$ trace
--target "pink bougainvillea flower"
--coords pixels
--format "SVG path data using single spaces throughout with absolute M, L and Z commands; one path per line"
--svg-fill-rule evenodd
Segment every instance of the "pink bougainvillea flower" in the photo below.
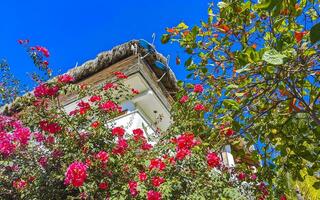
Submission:
M 148 141 L 144 141 L 141 146 L 142 151 L 143 150 L 147 150 L 145 151 L 151 150 L 153 146 L 150 144 L 146 142 Z
M 36 141 L 40 143 L 44 141 L 45 141 L 46 138 L 45 137 L 42 133 L 36 132 L 38 133 L 34 133 L 33 135 Z
M 62 129 L 62 128 L 58 123 L 52 122 L 51 123 L 47 121 L 40 121 L 39 124 L 41 130 L 42 128 L 42 130 L 47 132 L 53 134 L 60 132 Z
M 242 181 L 245 180 L 246 176 L 246 174 L 244 172 L 240 172 L 237 177 L 238 177 L 238 179 Z
M 41 84 L 35 88 L 34 93 L 35 97 L 40 97 L 38 98 L 45 97 L 50 97 L 54 96 L 58 93 L 59 89 L 59 87 L 57 86 L 50 86 L 46 84 Z
M 91 109 L 91 107 L 89 103 L 82 101 L 80 101 L 77 105 L 79 108 L 78 112 L 82 115 L 86 113 L 87 111 Z
M 232 128 L 228 127 L 225 127 L 225 123 L 224 125 L 221 125 L 220 128 L 220 134 L 225 135 L 229 137 L 235 134 L 235 132 Z
M 98 128 L 100 126 L 100 122 L 98 121 L 94 121 L 91 125 L 92 128 Z
M 14 140 L 20 142 L 21 145 L 27 145 L 29 140 L 30 140 L 31 133 L 29 129 L 27 128 L 18 128 L 14 130 L 13 134 Z
M 165 179 L 162 177 L 156 176 L 152 178 L 152 183 L 154 187 L 158 187 L 163 183 L 165 182 Z
M 143 182 L 143 181 L 147 180 L 147 174 L 144 172 L 140 172 L 138 176 L 139 176 L 139 180 Z
M 0 130 L 0 154 L 6 157 L 7 156 L 11 155 L 15 150 L 16 146 L 13 142 L 12 139 L 11 134 L 5 133 L 7 132 L 1 132 Z
M 117 78 L 120 79 L 125 79 L 129 77 L 127 76 L 122 72 L 118 71 L 116 72 L 114 72 L 114 76 L 115 74 Z
M 74 78 L 68 74 L 66 74 L 58 76 L 58 83 L 60 83 L 65 84 L 70 83 L 74 81 Z
M 202 104 L 201 103 L 197 103 L 194 107 L 194 110 L 197 111 L 204 111 L 205 110 L 205 106 Z
M 159 171 L 163 171 L 166 167 L 166 165 L 161 159 L 157 158 L 155 159 L 151 159 L 149 167 L 149 170 L 158 169 Z
M 49 64 L 50 63 L 46 60 L 45 59 L 42 63 L 44 66 L 48 66 Z
M 103 87 L 104 90 L 115 89 L 116 89 L 118 85 L 115 83 L 106 83 Z
M 185 148 L 183 149 L 179 149 L 177 150 L 176 159 L 178 160 L 182 160 L 187 156 L 191 154 L 191 151 L 189 149 Z
M 139 128 L 137 129 L 135 129 L 132 131 L 134 136 L 133 135 L 133 139 L 136 141 L 139 141 L 141 139 L 145 139 L 143 130 Z
M 184 133 L 179 136 L 174 140 L 173 139 L 173 143 L 177 143 L 176 144 L 179 149 L 187 148 L 191 148 L 197 145 L 198 143 L 199 145 L 199 141 L 198 141 L 194 138 L 194 134 L 190 132 L 185 132 L 187 133 Z
M 147 192 L 147 200 L 161 200 L 161 193 L 160 192 L 156 192 L 156 191 L 151 190 Z
M 257 179 L 257 175 L 256 174 L 252 174 L 250 178 L 253 180 L 256 180 Z
M 287 200 L 286 195 L 282 194 L 284 195 L 281 195 L 280 200 Z
M 54 137 L 50 135 L 50 137 L 49 135 L 46 139 L 46 143 L 48 144 L 52 144 L 55 143 L 55 138 Z
M 21 190 L 25 188 L 27 186 L 27 182 L 21 179 L 16 179 L 18 180 L 13 181 L 13 187 L 17 189 L 17 190 Z
M 92 95 L 89 99 L 90 102 L 96 102 L 101 101 L 101 96 L 95 95 L 93 97 Z
M 125 133 L 125 129 L 121 127 L 114 127 L 112 130 L 112 135 L 114 136 L 123 137 Z
M 202 93 L 203 91 L 203 86 L 200 84 L 195 84 L 194 86 L 194 90 L 192 90 L 196 93 Z
M 124 138 L 119 138 L 116 146 L 112 151 L 113 154 L 116 154 L 123 155 L 128 147 L 128 145 L 127 140 L 123 139 Z
M 114 102 L 110 100 L 109 100 L 104 103 L 100 104 L 100 106 L 99 106 L 101 110 L 109 112 L 112 111 L 116 111 L 121 112 L 122 110 L 121 106 L 118 105 Z
M 185 95 L 186 96 L 184 96 L 178 101 L 182 104 L 183 104 L 187 102 L 189 98 L 189 97 Z
M 103 182 L 99 183 L 99 189 L 104 190 L 106 190 L 108 187 L 108 183 L 106 182 Z
M 40 52 L 46 57 L 49 57 L 50 55 L 50 54 L 47 48 L 40 46 L 36 46 L 35 49 Z
M 44 156 L 41 156 L 38 160 L 39 165 L 44 168 L 46 167 L 48 160 L 48 158 Z
M 219 166 L 220 164 L 220 158 L 219 158 L 217 153 L 213 152 L 209 153 L 207 155 L 207 164 L 211 167 L 213 168 Z
M 139 90 L 132 88 L 131 90 L 132 94 L 139 94 L 141 92 Z
M 26 40 L 19 39 L 18 42 L 20 44 L 28 44 L 29 43 L 29 39 L 24 39 Z
M 67 169 L 65 176 L 65 184 L 70 185 L 68 184 L 72 184 L 74 187 L 78 187 L 82 186 L 88 175 L 87 174 L 87 165 L 81 162 L 76 161 L 69 165 L 69 166 Z
M 176 144 L 177 145 L 176 148 L 177 152 L 176 157 L 177 160 L 182 160 L 187 156 L 191 154 L 191 148 L 201 143 L 194 138 L 194 134 L 189 132 L 187 132 L 182 134 L 176 138 L 171 139 L 171 142 Z
M 108 153 L 104 151 L 101 151 L 96 154 L 96 158 L 102 163 L 106 163 L 107 162 L 109 158 L 109 154 Z
M 129 181 L 128 184 L 128 188 L 129 186 L 130 193 L 133 197 L 137 196 L 138 192 L 137 189 L 138 183 L 135 181 Z

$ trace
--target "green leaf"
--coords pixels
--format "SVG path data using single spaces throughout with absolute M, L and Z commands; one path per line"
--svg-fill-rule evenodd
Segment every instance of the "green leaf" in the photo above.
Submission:
M 171 35 L 170 37 L 170 34 L 163 34 L 161 40 L 162 44 L 166 44 L 170 39 Z
M 218 2 L 217 5 L 220 9 L 222 9 L 229 6 L 230 5 L 224 2 Z
M 313 186 L 314 188 L 318 190 L 319 188 L 320 190 L 320 181 L 316 182 L 313 184 Z
M 275 65 L 279 65 L 283 64 L 283 58 L 287 57 L 286 56 L 281 54 L 275 50 L 274 49 L 270 49 L 272 50 L 269 50 L 265 52 L 264 53 L 262 57 L 262 60 L 266 61 L 267 63 Z
M 313 44 L 320 40 L 320 23 L 319 23 L 315 25 L 311 28 L 310 33 L 310 38 L 312 44 L 313 42 Z
M 190 66 L 192 63 L 193 62 L 192 57 L 189 57 L 185 62 L 185 66 Z
M 223 102 L 224 105 L 228 107 L 231 107 L 232 109 L 239 110 L 239 105 L 235 100 L 231 99 L 225 99 Z
M 187 29 L 188 29 L 188 27 L 184 22 L 180 22 L 182 23 L 178 24 L 177 28 L 182 30 Z

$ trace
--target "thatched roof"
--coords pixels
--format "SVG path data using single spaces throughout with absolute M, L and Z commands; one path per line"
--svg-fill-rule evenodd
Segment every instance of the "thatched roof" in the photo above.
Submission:
M 78 82 L 112 65 L 113 64 L 133 55 L 135 54 L 131 47 L 138 46 L 137 53 L 143 56 L 147 54 L 147 50 L 140 46 L 138 40 L 133 40 L 126 43 L 116 46 L 112 49 L 98 54 L 96 58 L 92 60 L 90 60 L 79 66 L 69 70 L 67 73 L 75 78 L 76 82 Z M 161 54 L 157 52 L 153 52 L 144 58 L 146 62 L 160 79 L 164 72 L 156 67 L 154 63 L 157 59 L 163 63 L 167 63 L 167 59 Z M 164 76 L 161 82 L 169 92 L 172 91 L 172 92 L 177 91 L 178 88 L 176 82 L 176 78 L 173 72 L 169 69 L 168 75 Z
M 75 83 L 79 82 L 108 67 L 116 63 L 137 53 L 143 56 L 149 52 L 140 45 L 138 40 L 132 40 L 128 42 L 117 46 L 108 51 L 102 52 L 97 55 L 97 57 L 84 63 L 81 65 L 71 69 L 66 73 L 70 75 L 75 79 Z M 155 66 L 155 61 L 158 60 L 166 64 L 167 60 L 163 55 L 155 51 L 155 52 L 150 53 L 143 59 L 150 67 L 159 79 L 163 74 L 165 72 L 159 69 Z M 161 82 L 165 88 L 169 93 L 173 93 L 178 90 L 177 81 L 175 76 L 171 69 L 167 73 L 161 80 Z M 15 112 L 25 105 L 26 102 L 22 103 L 21 98 L 17 98 L 13 103 L 4 106 L 0 108 L 0 113 L 7 114 L 13 113 Z M 136 46 L 137 48 L 136 52 L 131 49 Z M 27 93 L 26 95 L 30 95 L 30 93 Z

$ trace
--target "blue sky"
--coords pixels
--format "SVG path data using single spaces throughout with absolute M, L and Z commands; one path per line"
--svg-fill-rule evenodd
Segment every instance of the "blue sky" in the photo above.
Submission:
M 81 64 L 87 60 L 94 58 L 99 52 L 111 49 L 114 46 L 130 40 L 143 38 L 151 42 L 151 33 L 156 33 L 157 37 L 155 43 L 157 50 L 165 55 L 171 54 L 171 67 L 179 79 L 185 79 L 186 74 L 182 66 L 175 66 L 174 58 L 180 50 L 175 45 L 162 45 L 160 42 L 161 35 L 165 32 L 165 28 L 173 26 L 177 24 L 181 21 L 191 25 L 199 23 L 201 19 L 207 19 L 207 8 L 210 1 L 204 0 L 167 0 L 149 1 L 145 0 L 131 1 L 127 0 L 117 1 L 95 0 L 64 1 L 60 0 L 51 1 L 27 0 L 29 1 L 13 0 L 0 2 L 0 22 L 1 26 L 0 35 L 0 58 L 8 61 L 14 74 L 21 80 L 28 83 L 30 79 L 26 76 L 26 72 L 32 72 L 35 68 L 23 48 L 17 44 L 17 39 L 30 39 L 32 45 L 42 45 L 48 48 L 51 54 L 50 59 L 50 67 L 56 70 L 59 69 L 61 74 L 74 66 L 77 62 Z

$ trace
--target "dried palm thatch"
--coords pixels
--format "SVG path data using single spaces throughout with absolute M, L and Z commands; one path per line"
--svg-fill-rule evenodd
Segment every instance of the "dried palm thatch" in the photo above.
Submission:
M 139 40 L 132 40 L 128 42 L 114 47 L 111 50 L 99 53 L 96 58 L 88 61 L 81 65 L 71 69 L 66 73 L 70 75 L 75 78 L 75 83 L 79 82 L 106 68 L 107 68 L 116 63 L 135 54 L 136 53 L 142 55 L 147 55 L 144 60 L 159 79 L 163 74 L 165 72 L 157 68 L 154 63 L 158 60 L 163 63 L 167 64 L 167 59 L 161 54 L 156 51 L 148 54 L 148 51 L 139 45 Z M 9 115 L 13 113 L 19 112 L 24 106 L 30 105 L 31 102 L 25 102 L 21 96 L 12 103 L 4 106 L 0 109 L 0 113 Z M 165 76 L 161 80 L 161 82 L 165 88 L 169 93 L 175 93 L 178 89 L 176 78 L 173 72 L 170 69 Z M 138 47 L 135 51 L 131 47 Z M 26 96 L 31 94 L 29 93 L 23 95 Z

